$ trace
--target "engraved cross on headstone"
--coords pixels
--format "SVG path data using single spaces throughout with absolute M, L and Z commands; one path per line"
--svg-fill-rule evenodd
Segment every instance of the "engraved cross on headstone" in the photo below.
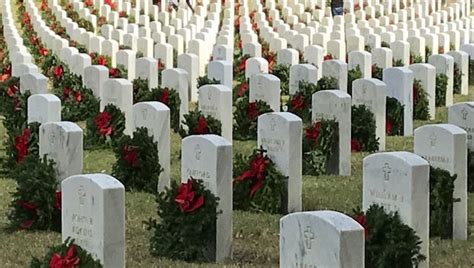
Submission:
M 387 163 L 385 163 L 382 169 L 383 173 L 384 173 L 384 177 L 385 181 L 388 181 L 389 179 L 389 177 L 391 173 L 391 168 L 389 164 Z
M 275 131 L 275 127 L 276 125 L 275 120 L 276 119 L 272 118 L 270 124 L 271 131 Z
M 315 237 L 313 232 L 312 231 L 310 226 L 307 226 L 305 232 L 304 230 L 304 234 L 305 244 L 306 248 L 311 249 L 312 245 L 312 239 L 313 241 Z
M 195 148 L 195 156 L 196 160 L 200 160 L 202 151 L 201 152 L 200 146 L 198 143 Z
M 467 120 L 467 117 L 468 113 L 466 108 L 464 107 L 461 111 L 462 118 L 463 120 Z
M 85 201 L 86 193 L 83 185 L 80 185 L 78 189 L 78 191 L 79 201 L 80 205 L 84 205 Z
M 437 144 L 436 143 L 437 138 L 435 134 L 433 132 L 429 137 L 430 141 L 430 145 L 433 147 Z

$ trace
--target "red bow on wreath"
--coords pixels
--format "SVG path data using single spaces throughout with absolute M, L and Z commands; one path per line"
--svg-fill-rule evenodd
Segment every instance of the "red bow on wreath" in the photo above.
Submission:
M 242 59 L 239 65 L 239 71 L 245 71 L 246 64 L 247 58 L 242 58 Z
M 240 181 L 251 180 L 254 182 L 251 188 L 250 192 L 250 196 L 253 196 L 256 192 L 262 185 L 265 178 L 266 167 L 267 161 L 264 156 L 263 153 L 258 153 L 252 161 L 249 169 L 245 171 L 237 177 L 235 179 L 236 181 Z
M 112 126 L 110 122 L 111 118 L 111 116 L 109 113 L 105 112 L 101 112 L 94 120 L 98 133 L 102 136 L 110 136 L 112 133 Z
M 237 95 L 237 96 L 241 97 L 245 95 L 245 94 L 248 90 L 248 83 L 245 81 L 240 84 L 239 89 Z
M 321 126 L 321 122 L 317 122 L 310 127 L 306 129 L 305 130 L 305 138 L 316 144 L 318 137 L 320 133 Z
M 20 136 L 15 137 L 15 147 L 17 156 L 16 158 L 16 162 L 18 163 L 22 162 L 25 157 L 28 153 L 28 143 L 30 134 L 30 130 L 27 128 L 25 128 Z
M 54 206 L 53 206 L 55 210 L 59 210 L 60 211 L 62 207 L 62 192 L 60 191 L 56 191 L 55 194 L 55 199 Z
M 123 148 L 123 159 L 129 166 L 133 167 L 137 167 L 138 165 L 138 154 L 136 148 L 133 147 L 128 145 L 125 145 Z
M 63 71 L 63 69 L 61 65 L 59 65 L 55 67 L 54 70 L 54 74 L 56 78 L 57 79 L 59 79 L 57 80 L 61 79 Z
M 303 96 L 299 94 L 297 94 L 290 100 L 291 108 L 292 106 L 293 111 L 298 111 L 304 109 L 305 106 Z
M 198 119 L 197 125 L 193 130 L 194 134 L 199 135 L 205 134 L 209 133 L 209 129 L 207 125 L 207 122 L 205 117 L 201 115 Z
M 258 110 L 257 103 L 255 102 L 251 102 L 248 104 L 247 113 L 247 117 L 248 119 L 253 121 L 254 120 L 259 116 L 259 112 Z
M 19 228 L 23 230 L 26 229 L 30 228 L 33 224 L 37 217 L 37 206 L 36 204 L 27 202 L 22 200 L 18 200 L 16 203 L 22 208 L 30 213 L 31 217 L 30 219 L 22 221 Z
M 193 191 L 192 178 L 190 180 L 189 178 L 185 184 L 184 182 L 179 186 L 178 193 L 175 198 L 175 201 L 178 205 L 181 211 L 181 212 L 185 212 L 185 213 L 194 211 L 199 208 L 203 206 L 204 202 L 204 197 L 201 195 L 196 197 L 196 193 Z
M 356 215 L 353 217 L 364 229 L 365 236 L 367 239 L 368 233 L 368 229 L 366 223 L 366 216 L 363 214 L 358 214 L 360 215 Z
M 53 254 L 50 260 L 49 264 L 49 268 L 73 268 L 77 267 L 80 263 L 80 261 L 79 257 L 75 256 L 75 245 L 71 244 L 67 250 L 63 259 L 60 254 L 56 253 Z
M 160 93 L 158 97 L 158 101 L 166 105 L 168 105 L 169 99 L 169 97 L 170 93 L 168 88 L 164 88 Z

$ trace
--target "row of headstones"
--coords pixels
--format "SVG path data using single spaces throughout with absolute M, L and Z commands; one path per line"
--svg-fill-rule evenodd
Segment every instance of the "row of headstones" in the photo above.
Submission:
M 427 258 L 426 266 L 429 262 L 429 165 L 442 168 L 458 176 L 455 185 L 454 196 L 462 201 L 454 203 L 453 216 L 453 239 L 467 239 L 467 161 L 466 132 L 460 128 L 449 124 L 421 126 L 415 133 L 415 154 L 406 152 L 377 153 L 365 158 L 363 168 L 363 209 L 366 210 L 373 203 L 383 205 L 387 211 L 398 212 L 402 220 L 416 231 L 422 242 L 421 251 Z M 105 263 L 114 263 L 116 267 L 122 267 L 121 262 L 124 258 L 124 188 L 119 182 L 108 176 L 102 175 L 78 175 L 62 181 L 63 199 L 63 239 L 70 236 L 77 239 L 78 243 L 97 256 Z M 348 217 L 332 212 L 305 212 L 287 215 L 280 222 L 280 264 L 285 264 L 297 262 L 308 265 L 336 265 L 342 263 L 353 264 L 364 262 L 364 233 L 362 227 Z M 231 188 L 232 174 L 232 145 L 221 137 L 212 135 L 186 137 L 183 141 L 182 150 L 181 180 L 185 181 L 191 176 L 196 179 L 202 179 L 207 187 L 221 200 L 218 209 L 222 211 L 217 220 L 216 243 L 216 260 L 221 261 L 231 257 L 232 232 L 232 192 Z M 301 175 L 298 180 L 291 176 L 297 172 L 296 165 L 289 165 L 291 159 L 293 163 L 296 157 L 301 157 L 301 139 L 294 144 L 295 129 L 301 130 L 301 120 L 290 113 L 273 113 L 260 116 L 259 122 L 263 127 L 259 127 L 259 145 L 266 149 L 279 168 L 283 165 L 291 166 L 284 175 L 289 176 L 287 205 L 289 212 L 301 211 Z M 50 126 L 59 123 L 47 123 L 42 126 L 42 132 Z M 104 200 L 96 203 L 91 200 Z M 326 258 L 335 255 L 339 258 Z M 323 216 L 319 220 L 314 216 Z M 104 240 L 96 239 L 102 236 Z
M 279 18 L 279 11 L 274 9 L 270 11 L 271 22 L 274 28 L 270 27 L 260 3 L 255 3 L 258 12 L 256 16 L 257 25 L 260 29 L 264 39 L 270 43 L 271 49 L 275 51 L 287 47 L 287 43 L 302 52 L 308 44 L 317 44 L 322 46 L 325 50 L 331 48 L 330 53 L 342 59 L 344 55 L 339 55 L 341 50 L 345 51 L 364 50 L 364 46 L 367 45 L 373 48 L 380 47 L 381 40 L 389 44 L 395 41 L 407 41 L 408 37 L 419 37 L 421 31 L 415 28 L 423 28 L 422 35 L 426 34 L 427 44 L 431 49 L 438 48 L 438 36 L 445 51 L 449 50 L 450 43 L 457 44 L 459 39 L 463 44 L 469 42 L 469 31 L 471 21 L 468 17 L 445 24 L 441 24 L 441 17 L 431 18 L 426 23 L 424 18 L 419 18 L 419 25 L 413 21 L 403 22 L 394 21 L 394 25 L 389 25 L 390 21 L 381 23 L 376 19 L 370 24 L 366 21 L 359 21 L 356 26 L 355 21 L 341 16 L 331 17 L 324 17 L 319 25 L 318 21 L 306 21 L 307 25 L 303 23 L 294 24 L 289 21 L 289 25 Z M 248 15 L 249 9 L 243 5 L 241 9 L 240 28 L 243 43 L 252 42 L 253 33 Z M 421 42 L 417 39 L 413 38 L 409 41 Z M 457 11 L 455 19 L 461 18 Z M 346 41 L 345 32 L 347 35 L 347 46 Z M 292 25 L 295 30 L 290 30 Z M 425 28 L 426 24 L 431 28 Z M 408 24 L 409 29 L 405 30 Z M 331 44 L 326 43 L 331 40 Z M 443 17 L 447 17 L 446 13 Z
M 25 45 L 24 47 L 23 41 L 16 28 L 10 2 L 8 1 L 4 3 L 2 10 L 2 22 L 4 26 L 3 33 L 8 48 L 9 58 L 11 62 L 19 62 L 24 64 L 13 64 L 12 69 L 12 75 L 17 76 L 21 78 L 26 87 L 31 88 L 47 88 L 48 78 L 41 74 L 41 73 L 36 65 L 32 63 L 32 57 Z
M 427 257 L 422 267 L 429 267 L 429 237 L 430 209 L 429 198 L 430 194 L 429 179 L 430 166 L 441 168 L 457 175 L 454 188 L 453 198 L 459 198 L 460 202 L 453 203 L 453 239 L 467 240 L 467 133 L 462 129 L 452 124 L 424 125 L 415 131 L 414 148 L 415 153 L 403 152 L 378 153 L 366 157 L 363 161 L 363 210 L 367 210 L 372 204 L 379 204 L 388 212 L 396 212 L 401 216 L 402 221 L 414 229 L 421 240 L 421 253 Z M 364 267 L 364 234 L 360 225 L 348 216 L 335 212 L 323 211 L 321 212 L 306 212 L 290 214 L 282 218 L 280 222 L 280 267 L 286 267 L 295 263 L 317 267 L 343 267 L 347 265 L 354 267 Z M 468 116 L 472 122 L 473 103 L 464 103 L 451 107 L 449 113 L 449 121 L 462 122 Z M 335 258 L 327 258 L 327 256 L 338 256 Z
M 77 41 L 84 43 L 89 48 L 91 52 L 103 52 L 104 55 L 111 56 L 113 68 L 117 65 L 123 65 L 128 71 L 128 78 L 131 82 L 135 77 L 135 52 L 130 50 L 117 50 L 117 43 L 113 40 L 106 40 L 102 41 L 99 37 L 95 36 L 91 37 L 91 33 L 82 33 L 83 38 L 81 38 L 81 33 L 77 33 L 82 30 L 74 29 L 74 26 L 69 27 L 67 26 L 75 24 L 60 18 L 58 19 L 63 22 L 67 31 L 71 28 L 73 40 L 75 35 L 78 39 Z M 197 77 L 204 74 L 201 70 L 208 58 L 204 57 L 196 57 L 191 53 L 179 55 L 177 66 L 191 73 L 188 78 L 188 82 L 191 86 L 189 95 L 193 101 L 197 101 L 197 95 L 195 86 Z M 173 66 L 173 48 L 166 44 L 157 44 L 155 47 L 155 57 L 162 61 L 165 65 L 169 67 Z M 82 75 L 81 69 L 87 66 L 89 61 L 86 57 L 82 57 L 82 61 L 74 65 L 82 67 L 77 67 L 77 71 L 78 75 Z M 199 43 L 197 46 L 190 45 L 190 51 L 200 51 L 205 47 L 203 42 L 194 40 L 190 42 Z M 74 48 L 68 48 L 64 54 L 63 61 L 68 62 L 67 56 L 69 56 L 77 53 Z M 151 78 L 149 79 L 151 87 L 157 87 L 157 73 L 150 74 Z M 222 53 L 222 49 L 216 49 L 215 54 Z M 61 15 L 55 14 L 58 16 L 65 16 L 64 12 L 60 13 Z M 200 66 L 197 73 L 196 65 Z M 141 42 L 146 46 L 147 42 Z M 231 28 L 223 28 L 224 29 L 228 30 Z M 194 53 L 199 55 L 200 53 Z
M 447 6 L 439 1 L 432 0 L 430 1 L 404 1 L 390 0 L 382 1 L 378 0 L 362 1 L 350 1 L 344 1 L 343 9 L 348 11 L 347 16 L 351 15 L 359 19 L 365 19 L 367 14 L 374 19 L 377 12 L 382 16 L 389 16 L 393 14 L 408 14 L 412 17 L 417 16 L 424 17 L 429 15 L 430 8 L 434 12 L 449 10 L 449 8 L 458 9 L 465 15 L 470 11 L 470 3 L 460 0 L 456 0 L 457 4 L 452 2 Z M 287 17 L 296 16 L 296 18 L 291 18 L 292 21 L 298 21 L 298 17 L 301 19 L 305 19 L 311 16 L 315 19 L 319 20 L 327 16 L 332 16 L 331 8 L 327 1 L 322 0 L 300 1 L 293 1 L 280 0 L 276 1 L 266 1 L 265 7 L 273 9 L 278 4 L 282 6 L 283 15 Z M 306 11 L 308 7 L 312 9 L 311 13 Z M 356 4 L 359 6 L 359 10 L 355 10 Z M 250 2 L 251 6 L 254 3 Z M 317 6 L 318 8 L 313 8 Z
M 173 62 L 173 49 L 180 55 L 186 50 L 190 53 L 198 54 L 199 75 L 204 75 L 204 66 L 208 63 L 212 48 L 208 43 L 214 44 L 217 39 L 216 34 L 218 29 L 220 6 L 217 2 L 210 5 L 211 11 L 216 10 L 208 14 L 208 20 L 204 23 L 204 17 L 194 16 L 192 18 L 201 18 L 193 20 L 184 28 L 176 27 L 178 31 L 175 35 L 175 28 L 164 23 L 163 30 L 165 33 L 161 32 L 161 23 L 156 21 L 148 27 L 149 21 L 144 19 L 144 25 L 140 28 L 138 24 L 129 24 L 127 19 L 123 18 L 124 23 L 120 23 L 114 31 L 113 25 L 103 25 L 101 29 L 102 31 L 102 36 L 96 36 L 92 33 L 82 32 L 77 31 L 79 42 L 83 42 L 86 46 L 91 45 L 91 51 L 101 53 L 101 43 L 107 40 L 113 40 L 117 42 L 119 46 L 123 45 L 129 47 L 133 50 L 140 52 L 147 57 L 154 57 L 161 60 L 168 68 L 177 64 Z M 228 45 L 233 39 L 232 21 L 233 13 L 231 12 L 225 15 L 222 28 L 226 33 L 224 38 Z M 81 10 L 88 9 L 81 6 L 81 2 L 75 1 L 74 6 Z M 165 42 L 167 35 L 169 44 Z M 114 58 L 114 55 L 108 55 Z M 64 11 L 62 16 L 65 16 Z

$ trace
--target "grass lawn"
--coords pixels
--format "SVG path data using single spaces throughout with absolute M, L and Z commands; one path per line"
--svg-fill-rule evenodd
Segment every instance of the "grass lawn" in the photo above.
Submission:
M 281 216 L 262 213 L 251 213 L 236 211 L 234 215 L 234 240 L 233 244 L 234 252 L 233 261 L 227 266 L 236 267 L 278 267 L 279 251 L 279 226 L 278 221 Z M 350 213 L 356 206 L 361 206 L 362 192 L 362 160 L 366 153 L 352 154 L 352 177 L 333 176 L 303 176 L 303 210 L 313 210 L 330 209 Z M 148 250 L 150 233 L 146 231 L 142 222 L 150 217 L 156 217 L 154 195 L 136 192 L 126 192 L 126 229 L 127 249 L 126 258 L 128 267 L 219 267 L 223 265 L 207 264 L 189 264 L 156 258 L 150 255 Z M 15 188 L 15 182 L 10 179 L 0 179 L 0 253 L 0 262 L 2 267 L 24 267 L 28 265 L 32 256 L 39 256 L 45 253 L 46 248 L 50 245 L 60 243 L 60 234 L 52 232 L 21 232 L 9 233 L 5 229 L 8 225 L 7 215 L 11 198 L 10 194 Z M 431 267 L 474 267 L 474 238 L 471 234 L 468 241 L 431 240 L 430 249 Z M 113 153 L 109 150 L 98 150 L 84 152 L 84 173 L 110 173 L 115 160 Z M 180 137 L 172 132 L 171 162 L 172 178 L 179 179 L 180 165 L 179 153 L 180 147 Z M 414 140 L 410 137 L 387 137 L 387 151 L 407 150 L 412 151 Z M 234 153 L 249 153 L 256 146 L 255 142 L 246 142 L 234 141 Z M 474 195 L 470 193 L 469 206 L 470 231 L 474 231 L 473 225 L 474 219 Z M 446 122 L 447 114 L 447 108 L 439 108 L 437 112 L 437 122 Z M 455 96 L 456 102 L 469 100 L 470 96 Z M 416 121 L 415 126 L 426 124 L 435 122 L 420 122 Z M 5 136 L 4 129 L 0 128 L 0 136 Z M 3 154 L 4 149 L 0 148 L 0 153 Z

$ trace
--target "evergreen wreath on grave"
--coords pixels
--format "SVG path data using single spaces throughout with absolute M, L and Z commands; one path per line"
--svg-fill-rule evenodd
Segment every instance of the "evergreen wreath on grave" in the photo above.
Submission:
M 318 176 L 326 173 L 329 161 L 334 154 L 334 150 L 338 148 L 338 123 L 334 120 L 324 120 L 317 121 L 304 129 L 303 144 L 303 174 L 307 175 Z
M 133 102 L 134 104 L 143 100 L 149 95 L 150 90 L 148 86 L 148 79 L 137 78 L 135 79 L 134 79 L 132 83 L 133 85 Z
M 237 59 L 234 59 L 233 68 L 233 70 L 234 80 L 239 81 L 243 81 L 245 80 L 245 76 L 246 62 L 250 57 L 248 54 L 244 54 L 246 55 L 238 56 Z
M 95 32 L 93 25 L 91 22 L 85 19 L 80 17 L 78 12 L 74 10 L 72 4 L 61 0 L 60 3 L 63 6 L 65 11 L 66 11 L 67 17 L 71 18 L 73 22 L 76 22 L 80 28 L 84 28 L 87 32 Z
M 123 112 L 116 106 L 112 104 L 107 104 L 102 112 L 97 112 L 95 116 L 88 118 L 86 122 L 86 147 L 93 147 L 97 148 L 114 146 L 119 140 L 123 135 L 125 128 L 125 116 Z
M 31 94 L 29 90 L 24 93 L 21 93 L 19 85 L 19 78 L 15 77 L 10 77 L 9 79 L 3 82 L 0 82 L 0 100 L 2 104 L 0 110 L 4 117 L 3 124 L 8 135 L 14 135 L 21 132 L 26 126 L 27 122 L 27 100 Z
M 404 65 L 402 60 L 400 59 L 396 59 L 398 60 L 393 59 L 393 67 L 403 67 Z
M 403 135 L 404 115 L 404 107 L 396 98 L 390 97 L 386 97 L 386 124 L 385 128 L 386 132 L 386 135 L 393 136 L 398 136 Z
M 125 67 L 124 65 L 118 64 L 116 68 L 109 68 L 109 77 L 110 79 L 115 78 L 120 78 L 127 79 L 128 75 L 128 71 Z
M 216 84 L 221 84 L 221 81 L 218 80 L 213 78 L 211 79 L 206 75 L 205 75 L 197 78 L 197 87 L 198 89 L 203 86 L 205 85 Z
M 300 117 L 303 121 L 305 123 L 311 122 L 311 117 L 312 95 L 315 93 L 322 90 L 337 89 L 337 82 L 336 78 L 323 76 L 316 84 L 311 83 L 304 81 L 299 81 L 299 88 L 297 92 L 291 96 L 287 103 L 287 111 L 295 114 Z
M 112 67 L 110 66 L 111 62 L 111 58 L 109 56 L 101 55 L 95 52 L 92 52 L 88 54 L 91 58 L 91 65 L 101 65 L 106 67 L 108 68 Z
M 461 94 L 462 86 L 462 78 L 463 74 L 462 71 L 457 63 L 454 63 L 454 67 L 453 86 L 453 92 L 456 94 Z
M 20 132 L 15 131 L 15 132 L 9 134 L 7 138 L 4 143 L 5 151 L 5 157 L 2 162 L 2 172 L 8 176 L 10 176 L 17 166 L 21 164 L 26 156 L 29 155 L 39 156 L 39 129 L 40 123 L 36 122 L 31 123 L 25 128 Z
M 137 102 L 150 101 L 158 101 L 166 105 L 170 110 L 170 126 L 175 132 L 179 132 L 180 118 L 180 113 L 179 115 L 181 101 L 178 92 L 174 89 L 170 89 L 166 87 L 162 88 L 163 87 L 157 87 L 150 90 L 152 91 L 147 91 L 146 94 L 141 95 L 137 100 Z
M 410 65 L 412 64 L 423 63 L 423 61 L 422 56 L 413 54 L 414 53 L 410 53 L 410 56 L 409 61 Z
M 259 115 L 273 111 L 267 103 L 263 101 L 259 100 L 250 103 L 248 96 L 239 98 L 235 103 L 233 131 L 234 139 L 239 140 L 256 140 L 257 136 L 257 120 Z
M 432 49 L 430 47 L 426 46 L 425 47 L 425 62 L 428 63 L 429 58 L 432 54 Z
M 272 214 L 283 213 L 282 203 L 285 195 L 285 186 L 289 178 L 284 176 L 277 169 L 273 161 L 268 156 L 261 146 L 260 150 L 255 150 L 251 155 L 247 156 L 240 154 L 237 155 L 234 161 L 234 172 L 237 176 L 233 179 L 233 205 L 235 209 L 272 213 Z
M 436 96 L 435 100 L 436 106 L 437 107 L 442 107 L 446 105 L 446 98 L 448 82 L 448 77 L 444 74 L 437 74 L 436 77 L 436 90 L 435 88 Z
M 385 47 L 386 48 L 390 48 L 390 44 L 388 42 L 384 41 L 381 42 L 381 47 L 384 48 Z
M 350 69 L 348 72 L 348 78 L 347 91 L 349 95 L 352 95 L 352 82 L 358 79 L 362 78 L 362 72 L 360 68 L 360 65 L 356 65 L 354 69 Z
M 57 192 L 58 184 L 54 161 L 46 159 L 46 156 L 42 159 L 35 155 L 29 153 L 12 173 L 12 178 L 16 181 L 17 185 L 16 190 L 13 194 L 13 199 L 10 205 L 10 211 L 8 215 L 10 226 L 13 230 L 46 230 L 61 231 L 61 192 Z
M 448 239 L 452 238 L 453 212 L 453 202 L 459 202 L 461 199 L 453 199 L 454 186 L 454 182 L 458 176 L 456 175 L 451 176 L 449 172 L 443 169 L 437 168 L 430 166 L 430 237 L 439 237 L 443 239 Z
M 413 88 L 413 118 L 416 120 L 429 120 L 430 118 L 429 114 L 428 99 L 428 95 L 421 85 L 421 81 L 417 79 L 414 79 Z
M 161 84 L 162 80 L 162 74 L 163 70 L 165 70 L 167 68 L 165 64 L 162 61 L 162 59 L 158 59 L 157 62 L 158 79 L 158 83 Z M 138 52 L 137 55 L 138 57 Z
M 468 155 L 467 153 L 468 158 L 467 165 L 468 170 L 467 174 L 468 188 L 468 192 L 470 193 L 474 193 L 474 151 L 471 151 L 469 148 L 468 150 Z
M 379 139 L 375 136 L 376 128 L 376 122 L 374 114 L 364 105 L 352 105 L 351 118 L 352 116 L 351 127 L 351 152 L 358 152 L 362 151 L 367 152 L 374 152 L 378 150 L 379 144 Z
M 63 120 L 75 122 L 78 121 L 83 121 L 92 116 L 99 110 L 100 103 L 98 98 L 94 96 L 92 89 L 83 86 L 81 77 L 76 75 L 69 71 L 70 70 L 61 66 L 63 65 L 59 65 L 54 68 L 54 76 L 53 85 L 58 81 L 57 87 L 54 88 L 53 92 L 57 97 L 61 99 L 61 115 Z
M 213 193 L 205 187 L 201 180 L 196 180 L 191 177 L 186 182 L 182 182 L 179 186 L 174 180 L 171 184 L 171 187 L 156 195 L 158 220 L 150 218 L 149 220 L 144 222 L 147 226 L 147 230 L 152 231 L 152 236 L 150 239 L 150 251 L 152 255 L 176 260 L 177 259 L 185 261 L 214 261 L 216 227 L 217 215 L 221 212 L 217 212 L 219 198 L 215 197 Z
M 373 64 L 372 67 L 372 77 L 380 80 L 381 82 L 383 79 L 383 68 L 379 67 L 375 64 Z
M 469 78 L 468 76 L 469 83 L 470 85 L 474 84 L 474 59 L 470 60 L 469 61 Z
M 113 150 L 117 160 L 112 169 L 112 175 L 124 184 L 127 190 L 132 190 L 143 191 L 152 193 L 156 193 L 159 177 L 163 169 L 159 163 L 157 144 L 149 134 L 147 128 L 137 128 L 132 137 L 125 135 L 118 141 Z
M 196 108 L 194 111 L 190 111 L 188 114 L 184 115 L 184 120 L 181 122 L 187 127 L 180 127 L 179 133 L 182 138 L 192 135 L 199 135 L 210 134 L 221 135 L 221 130 L 222 126 L 221 122 L 217 119 L 210 115 L 204 116 L 201 111 Z
M 40 258 L 33 258 L 30 264 L 30 268 L 46 268 L 50 267 L 52 268 L 63 267 L 86 268 L 99 268 L 103 267 L 99 260 L 95 260 L 91 254 L 84 249 L 78 245 L 74 243 L 74 240 L 69 237 L 60 245 L 49 247 L 48 251 L 44 257 Z
M 279 78 L 281 82 L 280 86 L 281 92 L 281 94 L 285 95 L 289 95 L 289 72 L 290 66 L 286 64 L 275 64 L 277 65 L 273 65 L 271 73 Z
M 398 213 L 387 213 L 381 205 L 373 204 L 368 209 L 365 214 L 358 209 L 354 210 L 353 218 L 365 229 L 365 266 L 369 268 L 382 267 L 418 267 L 418 265 L 426 260 L 426 256 L 421 254 L 421 244 L 422 242 L 414 230 L 410 227 L 402 222 Z
M 238 99 L 242 97 L 249 97 L 249 79 L 245 80 L 239 81 L 238 80 L 233 89 L 233 101 L 236 102 L 237 100 Z

